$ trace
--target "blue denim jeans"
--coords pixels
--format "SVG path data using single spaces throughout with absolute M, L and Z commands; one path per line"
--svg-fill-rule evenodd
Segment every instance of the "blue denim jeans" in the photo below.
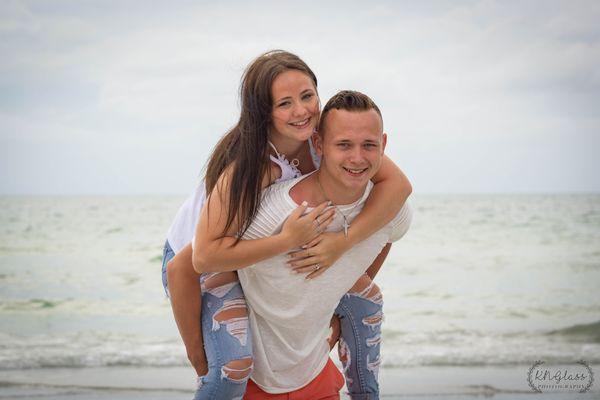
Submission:
M 228 399 L 242 399 L 249 375 L 242 371 L 228 368 L 228 362 L 252 358 L 252 342 L 249 328 L 245 298 L 236 273 L 203 273 L 200 278 L 202 296 L 201 321 L 205 351 L 208 363 L 208 374 L 198 378 L 198 386 L 194 399 L 199 400 Z M 350 397 L 354 400 L 379 400 L 378 371 L 380 360 L 380 351 L 382 311 L 383 302 L 377 287 L 377 295 L 371 295 L 374 283 L 359 293 L 350 292 L 343 296 L 335 312 L 340 319 L 341 334 L 338 348 Z M 163 253 L 162 277 L 165 290 L 169 296 L 166 269 L 167 263 L 174 257 L 174 253 L 167 241 Z M 241 373 L 244 379 L 236 379 L 231 376 Z
M 234 368 L 227 364 L 241 360 L 251 360 L 252 352 L 252 341 L 248 327 L 248 319 L 245 299 L 236 272 L 218 274 L 210 273 L 201 275 L 200 280 L 202 292 L 201 323 L 205 350 L 208 366 L 207 374 L 197 378 L 197 388 L 194 396 L 194 400 L 242 399 L 251 370 L 252 366 L 244 369 Z M 164 248 L 162 270 L 163 286 L 169 296 L 166 269 L 167 264 L 175 255 L 167 241 Z
M 351 400 L 375 400 L 379 399 L 378 373 L 381 360 L 380 355 L 382 312 L 383 302 L 381 294 L 375 284 L 372 283 L 358 293 L 352 292 L 345 294 L 336 308 L 335 313 L 340 319 L 340 339 L 338 345 L 339 357 L 342 363 L 347 386 Z

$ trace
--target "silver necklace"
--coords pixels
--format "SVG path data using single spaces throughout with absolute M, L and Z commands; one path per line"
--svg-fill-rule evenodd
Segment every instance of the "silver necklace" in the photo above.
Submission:
M 343 223 L 344 233 L 345 237 L 348 237 L 348 230 L 350 227 L 350 223 L 348 220 L 347 216 L 341 211 L 338 206 L 331 201 L 327 196 L 320 182 L 319 176 L 320 174 L 320 170 L 316 175 L 316 179 L 321 192 L 325 198 L 325 199 L 329 201 L 333 206 L 342 216 L 344 221 Z M 360 203 L 360 201 L 357 201 L 350 211 L 349 210 L 348 216 L 351 215 L 354 210 Z

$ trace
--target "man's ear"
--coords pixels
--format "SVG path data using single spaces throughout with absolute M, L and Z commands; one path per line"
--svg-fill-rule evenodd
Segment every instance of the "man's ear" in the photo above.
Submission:
M 384 153 L 387 142 L 387 134 L 385 133 L 383 133 L 382 138 L 382 140 L 381 151 L 383 155 Z
M 315 131 L 312 136 L 312 139 L 315 150 L 317 154 L 318 154 L 321 158 L 323 154 L 322 150 L 323 144 L 323 140 L 321 135 L 319 132 Z

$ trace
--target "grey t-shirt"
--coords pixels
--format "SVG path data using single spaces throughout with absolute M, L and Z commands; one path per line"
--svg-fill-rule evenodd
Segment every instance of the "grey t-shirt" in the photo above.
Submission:
M 238 271 L 239 276 L 249 308 L 250 327 L 252 332 L 254 367 L 252 379 L 260 388 L 269 393 L 284 393 L 298 389 L 306 385 L 320 373 L 328 360 L 329 348 L 327 341 L 330 319 L 341 298 L 365 272 L 386 244 L 399 239 L 406 233 L 412 218 L 412 211 L 407 202 L 392 222 L 344 254 L 339 260 L 316 279 L 306 280 L 304 274 L 294 274 L 286 264 L 287 258 L 285 254 L 263 261 Z M 264 194 L 257 216 L 242 239 L 256 239 L 279 233 L 287 216 L 298 206 L 289 195 L 290 189 L 304 177 L 272 185 Z M 349 221 L 353 220 L 362 208 L 374 184 L 370 182 L 358 203 L 338 207 Z M 339 211 L 327 231 L 338 231 L 342 229 L 343 219 Z

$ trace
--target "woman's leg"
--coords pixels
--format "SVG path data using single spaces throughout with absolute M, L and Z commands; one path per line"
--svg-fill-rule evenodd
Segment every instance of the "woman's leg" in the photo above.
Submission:
M 186 245 L 176 256 L 167 241 L 163 258 L 163 284 L 170 299 L 174 317 L 186 349 L 188 358 L 198 376 L 206 374 L 207 366 L 200 323 L 201 311 L 201 298 L 199 276 L 194 270 L 192 264 L 192 252 L 191 245 Z
M 343 371 L 346 378 L 346 383 L 350 395 L 353 400 L 367 400 L 379 399 L 378 371 L 381 360 L 380 355 L 381 329 L 383 299 L 379 288 L 365 273 L 341 300 L 335 312 L 340 319 L 341 333 L 338 346 L 339 356 L 343 366 Z
M 187 246 L 175 256 L 167 241 L 163 256 L 163 285 L 170 298 L 175 318 L 186 347 L 188 356 L 198 375 L 198 387 L 194 398 L 205 400 L 242 398 L 252 367 L 251 338 L 249 334 L 247 309 L 244 296 L 236 272 L 204 274 L 200 277 L 194 271 L 191 262 L 191 245 Z
M 208 373 L 198 379 L 198 387 L 194 399 L 200 400 L 223 399 L 241 399 L 245 393 L 247 382 L 253 367 L 252 350 L 247 308 L 245 298 L 236 272 L 204 273 L 200 279 L 202 290 L 202 327 L 208 364 Z

